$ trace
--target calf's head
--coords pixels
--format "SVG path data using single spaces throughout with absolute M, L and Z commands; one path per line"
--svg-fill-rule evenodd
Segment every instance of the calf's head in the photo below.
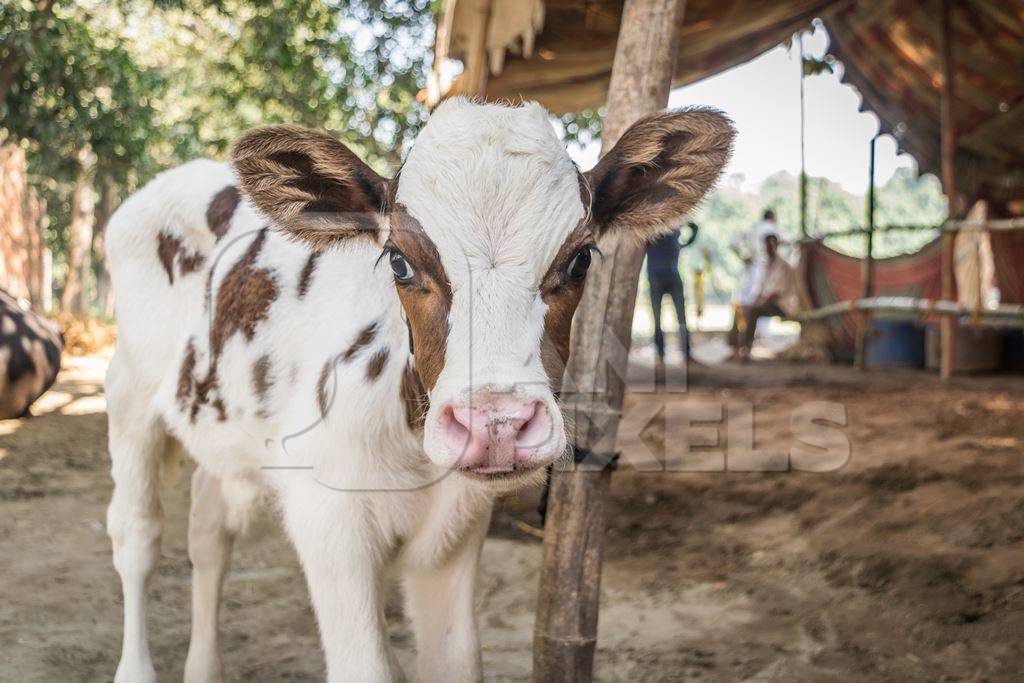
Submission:
M 233 148 L 233 161 L 248 197 L 277 227 L 322 248 L 350 239 L 369 239 L 382 248 L 381 266 L 389 266 L 409 326 L 416 376 L 430 402 L 422 423 L 425 452 L 432 461 L 477 479 L 509 481 L 540 469 L 566 452 L 566 432 L 554 394 L 568 355 L 571 323 L 598 242 L 607 238 L 648 239 L 673 228 L 713 185 L 727 159 L 734 133 L 723 115 L 703 108 L 661 113 L 637 121 L 593 170 L 581 175 L 555 135 L 545 110 L 534 103 L 511 107 L 450 100 L 435 110 L 394 180 L 380 177 L 334 137 L 285 125 L 249 131 Z

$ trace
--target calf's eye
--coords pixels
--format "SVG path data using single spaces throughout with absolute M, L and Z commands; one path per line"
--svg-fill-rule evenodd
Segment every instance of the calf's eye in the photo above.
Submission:
M 572 279 L 582 279 L 586 274 L 592 262 L 591 249 L 589 246 L 581 249 L 570 263 L 567 272 L 568 276 Z
M 389 256 L 390 265 L 397 281 L 401 283 L 408 282 L 412 280 L 415 274 L 413 269 L 404 256 L 396 251 L 392 251 Z

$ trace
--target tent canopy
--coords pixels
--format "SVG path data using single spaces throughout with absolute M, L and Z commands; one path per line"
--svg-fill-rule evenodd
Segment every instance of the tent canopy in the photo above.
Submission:
M 676 86 L 685 85 L 743 63 L 782 42 L 820 17 L 831 35 L 830 52 L 842 61 L 844 80 L 861 91 L 863 106 L 880 116 L 883 132 L 892 133 L 919 161 L 923 171 L 938 172 L 940 156 L 940 91 L 943 81 L 940 59 L 940 0 L 774 0 L 688 0 L 679 30 L 679 50 L 673 81 Z M 624 0 L 446 0 L 439 16 L 436 51 L 439 64 L 450 58 L 462 60 L 468 67 L 444 94 L 472 93 L 491 99 L 533 99 L 559 114 L 600 107 L 605 101 Z M 957 186 L 970 199 L 987 198 L 996 206 L 1024 198 L 1024 0 L 953 0 L 954 108 L 958 135 Z M 481 91 L 466 80 L 476 51 L 488 74 Z

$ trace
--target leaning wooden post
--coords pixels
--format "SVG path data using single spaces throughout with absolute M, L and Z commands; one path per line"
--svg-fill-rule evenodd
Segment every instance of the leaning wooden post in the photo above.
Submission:
M 596 641 L 602 553 L 610 473 L 606 468 L 584 465 L 554 473 L 551 481 L 534 638 L 534 681 L 591 681 Z M 625 387 L 625 375 L 638 278 L 645 249 L 640 244 L 610 241 L 600 244 L 605 255 L 594 262 L 574 325 L 570 359 L 564 387 L 574 395 L 567 399 L 566 411 L 575 421 L 577 447 L 608 456 L 614 450 Z M 676 53 L 678 30 L 686 0 L 625 0 L 614 61 L 602 138 L 602 152 L 607 152 L 634 120 L 667 106 Z M 622 376 L 615 376 L 610 367 L 618 369 Z
M 866 299 L 873 297 L 874 263 L 873 247 L 875 230 L 875 185 L 876 135 L 871 141 L 869 163 L 869 181 L 867 203 L 867 219 L 866 254 L 862 269 L 862 297 Z M 857 365 L 862 371 L 867 365 L 867 349 L 869 338 L 870 326 L 872 318 L 870 310 L 865 310 L 861 318 L 861 327 L 858 334 L 856 348 L 856 355 Z
M 956 133 L 954 108 L 955 82 L 953 40 L 951 21 L 953 0 L 943 0 L 941 19 L 941 60 L 943 75 L 940 104 L 941 148 L 941 162 L 942 180 L 947 197 L 949 221 L 953 221 L 957 218 L 955 170 Z M 941 345 L 940 376 L 945 381 L 952 377 L 955 359 L 955 347 L 956 315 L 943 315 L 940 321 L 940 339 Z M 947 230 L 943 235 L 942 249 L 941 294 L 943 301 L 952 301 L 955 296 L 954 267 L 955 231 Z

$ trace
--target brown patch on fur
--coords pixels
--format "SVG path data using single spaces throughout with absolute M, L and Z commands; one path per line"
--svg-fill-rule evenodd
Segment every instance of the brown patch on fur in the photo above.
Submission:
M 265 354 L 259 357 L 252 367 L 252 381 L 253 387 L 259 406 L 256 414 L 260 417 L 267 417 L 268 415 L 265 404 L 272 386 L 273 382 L 270 375 L 272 367 L 270 356 Z
M 205 377 L 197 379 L 194 371 L 196 363 L 194 345 L 190 342 L 179 378 L 178 397 L 182 411 L 188 408 L 188 398 L 191 394 L 190 420 L 194 423 L 202 406 L 208 405 L 215 410 L 219 421 L 227 420 L 227 410 L 219 391 L 218 364 L 227 341 L 238 332 L 249 342 L 253 339 L 257 326 L 266 319 L 271 305 L 280 293 L 273 273 L 265 269 L 256 268 L 254 264 L 266 240 L 268 229 L 263 228 L 242 256 L 231 268 L 223 279 L 217 292 L 215 311 L 210 339 L 210 358 Z M 256 392 L 262 401 L 270 387 L 269 378 L 270 360 L 264 355 L 254 364 L 253 381 Z
M 429 400 L 427 392 L 422 383 L 419 374 L 412 364 L 407 364 L 403 370 L 400 388 L 400 394 L 405 406 L 407 424 L 411 429 L 418 430 L 422 428 L 429 408 Z
M 253 373 L 252 378 L 254 391 L 257 397 L 261 400 L 266 398 L 273 383 L 270 378 L 271 362 L 269 355 L 264 354 L 255 362 L 252 369 Z
M 363 350 L 367 348 L 375 339 L 379 326 L 379 321 L 374 321 L 361 330 L 347 348 L 342 353 L 327 360 L 322 369 L 316 387 L 316 400 L 322 416 L 326 417 L 329 408 L 327 392 L 328 382 L 335 366 L 339 363 L 349 363 Z M 373 355 L 368 363 L 367 373 L 368 379 L 373 380 L 380 374 L 387 360 L 388 354 L 387 349 L 383 349 Z
M 186 409 L 187 401 L 191 396 L 195 388 L 195 380 L 194 376 L 196 365 L 196 352 L 193 338 L 189 339 L 186 350 L 179 373 L 178 385 L 176 393 L 176 397 L 182 410 Z
M 157 255 L 169 279 L 169 283 L 173 285 L 174 279 L 174 263 L 177 252 L 180 247 L 180 241 L 164 232 L 160 232 L 158 236 Z
M 327 383 L 335 365 L 337 359 L 332 358 L 327 360 L 322 369 L 316 385 L 316 400 L 321 416 L 326 417 L 328 409 Z
M 345 362 L 349 362 L 364 348 L 370 345 L 374 339 L 377 331 L 378 323 L 375 321 L 359 332 L 352 344 L 343 352 L 340 359 Z
M 205 258 L 202 254 L 188 250 L 180 238 L 161 231 L 158 235 L 157 255 L 169 279 L 169 283 L 173 285 L 175 276 L 175 263 L 183 276 L 196 271 L 204 264 Z
M 201 407 L 210 404 L 210 395 L 216 391 L 219 387 L 216 374 L 213 368 L 209 368 L 205 378 L 196 382 L 195 389 L 196 389 L 195 398 L 191 408 L 190 419 L 194 423 Z M 223 404 L 221 403 L 221 407 L 223 410 Z
M 216 411 L 218 420 L 224 422 L 227 418 L 225 405 L 218 393 L 219 387 L 215 364 L 208 367 L 204 379 L 197 379 L 197 355 L 194 340 L 190 339 L 186 347 L 179 374 L 176 396 L 180 410 L 189 414 L 190 422 L 194 424 L 202 406 L 209 405 Z
M 541 282 L 541 299 L 547 305 L 544 332 L 541 342 L 542 362 L 553 391 L 559 391 L 569 355 L 572 320 L 584 289 L 585 279 L 571 279 L 566 271 L 580 250 L 593 243 L 594 238 L 586 221 L 579 224 L 558 250 Z
M 238 188 L 233 185 L 228 185 L 218 192 L 213 198 L 206 212 L 206 217 L 209 228 L 219 241 L 229 229 L 231 220 L 240 200 L 240 194 Z
M 693 108 L 659 113 L 640 119 L 625 132 L 615 146 L 586 176 L 593 193 L 592 207 L 594 231 L 599 237 L 614 229 L 646 241 L 670 230 L 704 195 L 715 183 L 730 155 L 735 132 L 730 121 L 721 113 L 710 109 Z
M 178 255 L 179 267 L 183 275 L 188 275 L 198 270 L 205 263 L 205 257 L 198 253 L 194 253 L 190 254 L 183 250 Z
M 259 323 L 266 319 L 271 305 L 278 298 L 279 290 L 271 271 L 253 266 L 265 243 L 268 229 L 263 228 L 239 261 L 235 263 L 226 275 L 218 288 L 211 341 L 211 349 L 216 362 L 228 340 L 236 333 L 241 333 L 248 342 L 252 340 Z
M 389 351 L 386 347 L 374 353 L 371 357 L 367 365 L 366 372 L 366 376 L 369 381 L 374 381 L 380 376 L 385 366 L 389 356 Z
M 221 397 L 217 396 L 211 401 L 211 406 L 217 413 L 217 417 L 218 421 L 222 422 L 226 421 L 226 411 L 225 406 Z
M 425 233 L 419 222 L 402 205 L 395 205 L 390 215 L 392 229 L 386 246 L 398 250 L 408 260 L 415 271 L 413 282 L 395 285 L 411 330 L 416 369 L 426 390 L 432 389 L 445 363 L 448 320 L 452 299 L 451 286 L 435 246 Z
M 317 264 L 317 262 L 322 252 L 318 251 L 312 251 L 302 269 L 299 277 L 297 294 L 300 299 L 304 297 L 308 292 Z
M 242 188 L 259 210 L 292 235 L 307 242 L 318 250 L 348 238 L 363 236 L 376 240 L 380 229 L 380 218 L 388 183 L 332 135 L 293 126 L 280 125 L 250 130 L 236 142 L 231 152 L 232 162 L 240 177 Z

